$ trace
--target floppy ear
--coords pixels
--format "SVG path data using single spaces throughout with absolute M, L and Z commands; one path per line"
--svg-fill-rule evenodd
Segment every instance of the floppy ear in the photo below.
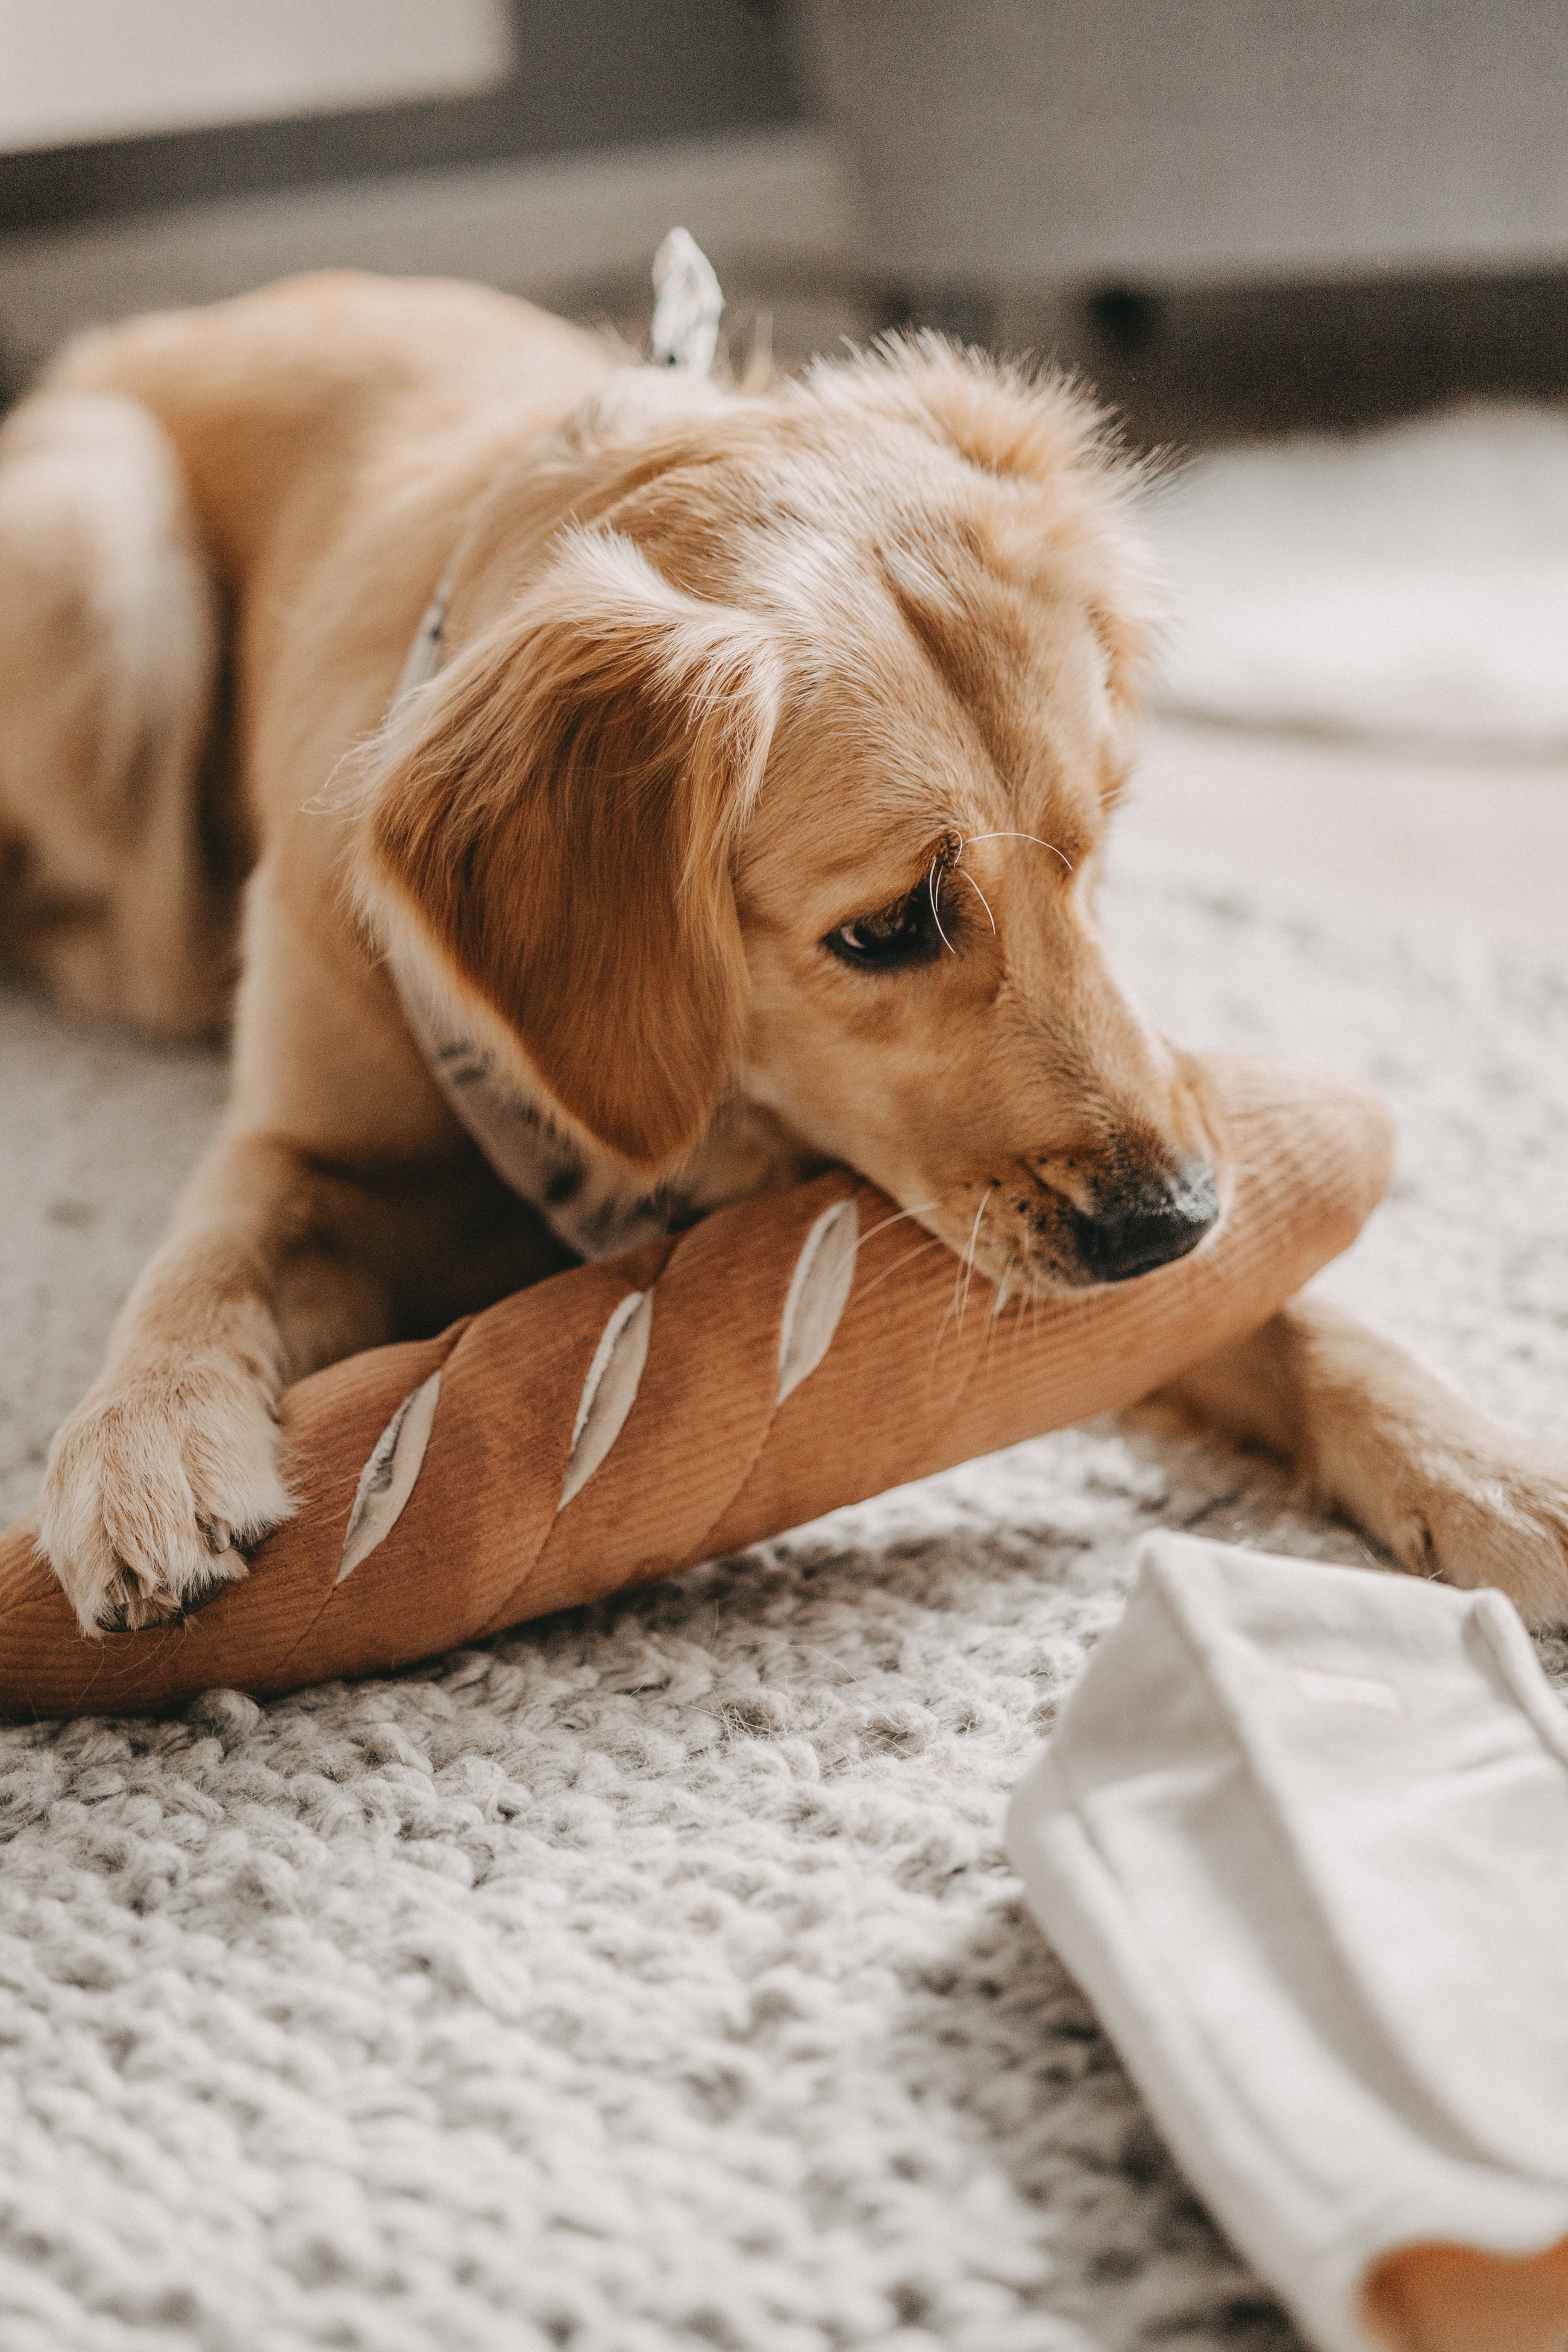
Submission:
M 409 716 L 417 730 L 405 749 L 393 724 L 384 765 L 371 784 L 366 839 L 371 898 L 391 896 L 445 967 L 517 1035 L 536 1075 L 571 1118 L 627 1159 L 654 1169 L 679 1157 L 704 1131 L 741 1039 L 747 977 L 730 872 L 735 841 L 760 786 L 779 699 L 780 664 L 770 636 L 754 618 L 676 592 L 624 536 L 601 530 L 573 532 L 538 587 L 466 650 Z

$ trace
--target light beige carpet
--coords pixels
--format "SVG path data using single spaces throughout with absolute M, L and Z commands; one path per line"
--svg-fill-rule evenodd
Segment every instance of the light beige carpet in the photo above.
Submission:
M 1291 2332 L 1193 2205 L 1087 2008 L 1025 1915 L 998 1843 L 1002 1805 L 1088 1648 L 1119 1612 L 1137 1538 L 1160 1525 L 1354 1561 L 1359 1538 L 1304 1509 L 1275 1470 L 1195 1439 L 1129 1424 L 1066 1433 L 819 1524 L 773 1546 L 389 1679 L 270 1704 L 214 1693 L 171 1724 L 43 1726 L 0 1735 L 0 2345 L 16 2352 L 1286 2352 Z M 1568 971 L 1201 873 L 1176 873 L 1140 853 L 1115 892 L 1126 961 L 1160 1018 L 1191 1042 L 1315 1055 L 1381 1084 L 1401 1113 L 1404 1168 L 1392 1202 L 1333 1282 L 1505 1415 L 1568 1436 Z M 86 1381 L 110 1316 L 216 1110 L 219 1072 L 206 1057 L 145 1053 L 11 999 L 1 1003 L 0 1424 L 8 1507 L 28 1499 L 51 1425 Z

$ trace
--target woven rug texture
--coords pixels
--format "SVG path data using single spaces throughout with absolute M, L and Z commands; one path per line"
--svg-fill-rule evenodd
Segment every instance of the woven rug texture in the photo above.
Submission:
M 1293 2333 L 1188 2195 L 1092 2013 L 1024 1911 L 998 1839 L 1003 1804 L 1090 1647 L 1120 1612 L 1141 1535 L 1166 1526 L 1340 1561 L 1365 1557 L 1356 1533 L 1313 1512 L 1278 1470 L 1144 1414 L 1049 1438 L 830 1518 L 748 1554 L 383 1680 L 258 1705 L 216 1691 L 169 1723 L 87 1722 L 0 1731 L 0 2346 L 13 2352 L 1286 2352 Z M 1401 1115 L 1403 1166 L 1393 1200 L 1330 1282 L 1503 1417 L 1561 1437 L 1568 1392 L 1568 971 L 1511 961 L 1474 940 L 1388 936 L 1355 916 L 1134 860 L 1113 892 L 1124 964 L 1163 1025 L 1193 1044 L 1310 1055 L 1374 1081 Z M 0 1471 L 9 1513 L 30 1501 L 51 1427 L 89 1379 L 107 1324 L 217 1109 L 221 1078 L 212 1058 L 133 1047 L 16 998 L 2 1000 Z

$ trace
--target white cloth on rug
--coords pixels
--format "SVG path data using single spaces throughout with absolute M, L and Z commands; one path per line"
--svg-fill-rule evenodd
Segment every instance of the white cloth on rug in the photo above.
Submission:
M 1568 2233 L 1568 1723 L 1514 1611 L 1501 1596 L 1161 1534 L 1147 1539 L 1132 1602 L 1073 1687 L 1048 1749 L 1014 1792 L 1006 1841 L 1035 1915 L 1092 2002 L 1184 2169 L 1226 2230 L 1325 2352 L 1374 2352 L 1358 2309 L 1363 2281 L 1375 2261 L 1402 2245 L 1448 2240 L 1502 2253 L 1535 2253 Z

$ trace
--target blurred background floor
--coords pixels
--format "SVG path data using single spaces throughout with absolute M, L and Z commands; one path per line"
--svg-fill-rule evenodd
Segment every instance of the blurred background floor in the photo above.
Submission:
M 1455 759 L 1157 719 L 1149 724 L 1145 754 L 1118 824 L 1125 837 L 1219 864 L 1262 882 L 1277 881 L 1336 898 L 1375 919 L 1395 915 L 1429 924 L 1473 929 L 1504 944 L 1561 955 L 1568 945 L 1568 761 L 1520 761 L 1478 755 Z

